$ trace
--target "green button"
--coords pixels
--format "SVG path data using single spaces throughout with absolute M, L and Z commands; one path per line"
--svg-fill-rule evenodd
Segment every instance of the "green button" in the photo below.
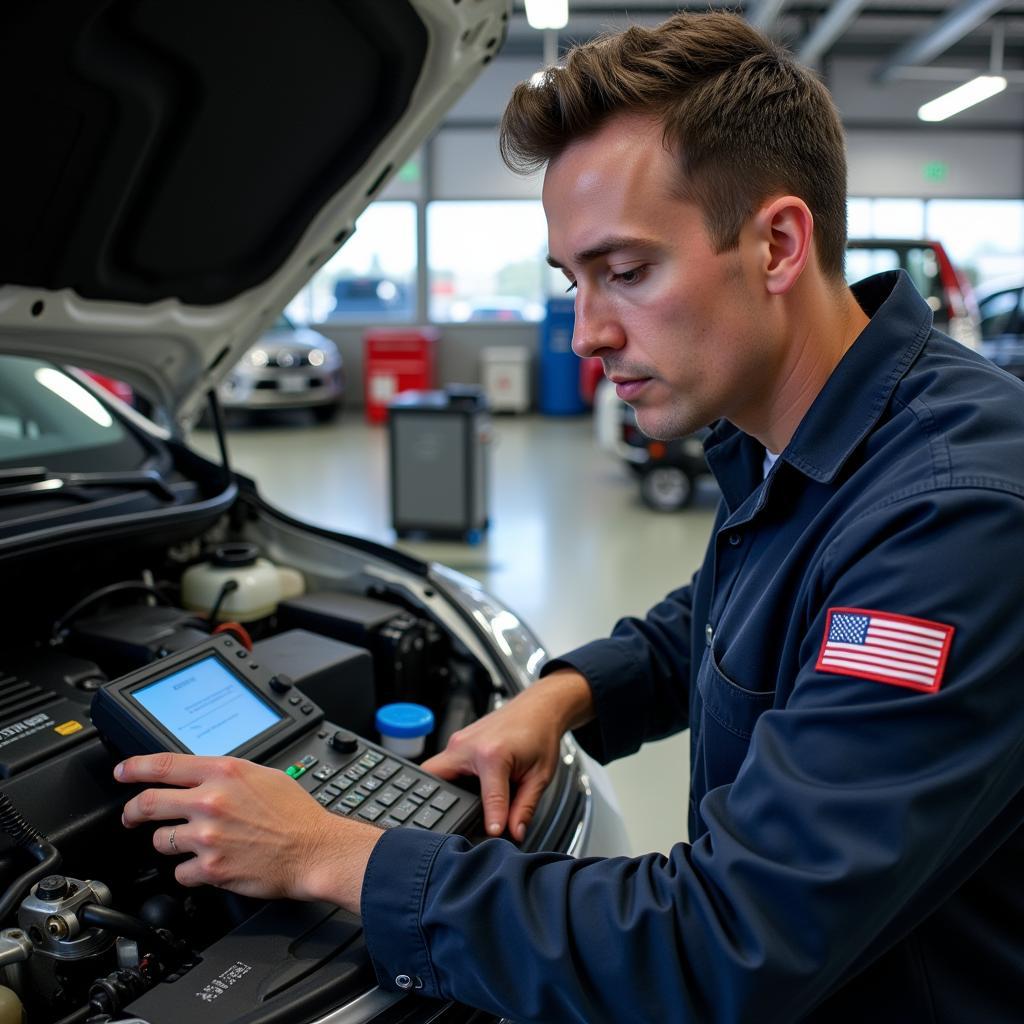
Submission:
M 286 769 L 286 773 L 293 778 L 296 779 L 305 773 L 306 769 L 300 765 L 292 765 Z

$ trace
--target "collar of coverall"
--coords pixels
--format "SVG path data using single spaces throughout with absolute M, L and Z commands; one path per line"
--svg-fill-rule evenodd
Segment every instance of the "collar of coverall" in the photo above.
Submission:
M 877 422 L 897 386 L 923 348 L 932 326 L 933 313 L 904 270 L 879 273 L 852 286 L 853 295 L 871 320 L 844 355 L 801 422 L 780 458 L 815 481 L 827 483 L 834 479 L 846 461 Z M 726 468 L 726 455 L 734 456 L 744 436 L 734 425 L 719 420 L 704 444 L 711 469 Z M 763 456 L 763 450 L 758 453 L 757 466 Z

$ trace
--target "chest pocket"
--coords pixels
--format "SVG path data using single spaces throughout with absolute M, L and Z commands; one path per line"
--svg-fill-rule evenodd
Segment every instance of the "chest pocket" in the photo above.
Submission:
M 764 711 L 773 706 L 775 691 L 758 692 L 745 689 L 727 677 L 720 669 L 711 649 L 707 648 L 698 674 L 696 687 L 699 707 L 691 718 L 692 766 L 693 770 L 691 811 L 696 814 L 701 800 L 710 790 L 733 782 L 748 751 L 750 739 L 757 720 Z M 698 824 L 698 833 L 704 828 Z M 695 838 L 691 829 L 691 841 Z

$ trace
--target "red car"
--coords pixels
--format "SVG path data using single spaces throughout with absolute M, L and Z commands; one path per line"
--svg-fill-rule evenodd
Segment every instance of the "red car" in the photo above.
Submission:
M 929 240 L 872 238 L 849 240 L 847 244 L 846 277 L 852 283 L 879 272 L 897 269 L 904 269 L 934 311 L 934 326 L 970 348 L 978 349 L 981 341 L 979 308 L 970 282 L 953 264 L 941 243 Z

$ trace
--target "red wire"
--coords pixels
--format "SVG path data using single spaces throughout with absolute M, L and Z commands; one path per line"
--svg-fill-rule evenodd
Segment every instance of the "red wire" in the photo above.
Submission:
M 218 625 L 212 630 L 212 634 L 214 635 L 226 632 L 231 633 L 245 648 L 251 652 L 253 647 L 253 641 L 249 633 L 240 623 L 234 622 L 225 622 Z

